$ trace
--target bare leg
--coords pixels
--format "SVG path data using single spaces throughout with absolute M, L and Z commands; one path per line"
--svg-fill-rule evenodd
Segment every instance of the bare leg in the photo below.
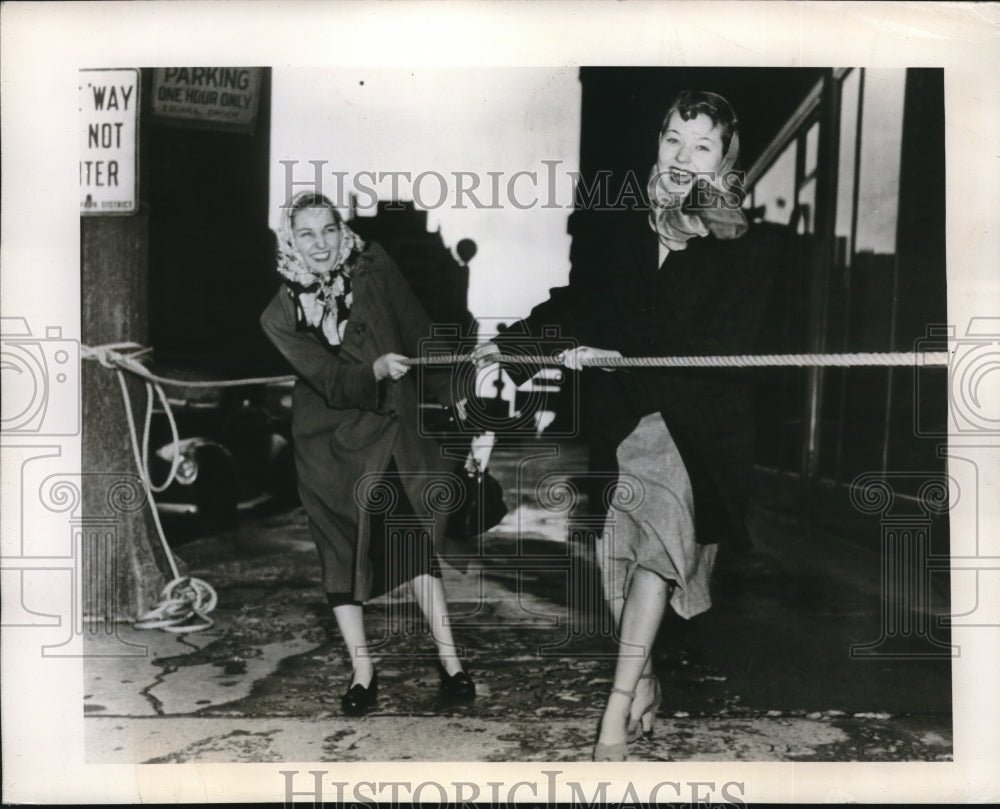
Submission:
M 452 635 L 443 585 L 440 578 L 427 574 L 421 574 L 411 580 L 411 589 L 418 605 L 428 622 L 441 663 L 447 674 L 452 675 L 463 670 Z
M 651 649 L 646 649 L 646 658 L 644 667 L 634 690 L 636 696 L 632 701 L 629 713 L 629 720 L 630 724 L 638 720 L 641 715 L 652 705 L 655 698 L 657 686 L 653 681 L 653 669 Z M 612 615 L 616 632 L 621 633 L 622 629 L 622 615 L 625 602 L 624 598 L 611 596 L 607 602 Z M 632 648 L 627 650 L 630 655 L 641 655 L 644 650 L 640 648 Z M 627 649 L 621 648 L 619 653 L 625 653 Z M 670 591 L 668 582 L 668 600 Z
M 646 659 L 641 675 L 634 690 L 636 695 L 632 702 L 629 712 L 629 723 L 632 724 L 638 721 L 643 714 L 652 706 L 657 697 L 657 685 L 654 681 L 652 659 L 650 654 Z
M 369 651 L 363 623 L 362 606 L 355 604 L 344 604 L 333 608 L 333 612 L 350 657 L 354 674 L 351 684 L 359 684 L 367 688 L 374 672 L 374 668 Z
M 613 687 L 624 692 L 634 692 L 641 676 L 648 668 L 651 672 L 650 653 L 666 607 L 669 588 L 669 583 L 656 574 L 638 567 L 632 579 L 631 587 L 622 607 L 619 625 L 619 649 Z M 615 691 L 609 697 L 601 724 L 599 743 L 608 745 L 624 742 L 627 736 L 627 727 L 631 698 Z

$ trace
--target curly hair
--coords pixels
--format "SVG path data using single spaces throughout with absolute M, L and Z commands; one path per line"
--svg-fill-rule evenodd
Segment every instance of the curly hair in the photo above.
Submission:
M 662 136 L 673 113 L 677 112 L 684 121 L 690 120 L 700 114 L 708 116 L 721 130 L 723 153 L 727 152 L 733 134 L 738 132 L 739 122 L 733 107 L 724 97 L 713 92 L 700 90 L 686 89 L 676 96 L 664 116 L 660 132 Z

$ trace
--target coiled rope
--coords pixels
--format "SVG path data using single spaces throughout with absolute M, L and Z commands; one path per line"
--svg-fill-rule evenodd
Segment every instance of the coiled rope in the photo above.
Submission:
M 164 491 L 174 480 L 180 463 L 179 438 L 173 413 L 162 385 L 196 388 L 213 388 L 286 383 L 297 379 L 292 375 L 208 381 L 202 380 L 184 381 L 154 374 L 139 361 L 152 350 L 136 343 L 124 342 L 93 347 L 81 346 L 81 356 L 116 372 L 123 399 L 135 462 L 148 499 L 160 542 L 174 577 L 163 589 L 159 603 L 132 624 L 139 629 L 160 628 L 177 634 L 205 630 L 215 623 L 207 616 L 217 605 L 217 595 L 211 585 L 195 577 L 181 576 L 158 515 L 153 494 Z M 605 368 L 754 367 L 827 367 L 948 365 L 949 352 L 908 352 L 651 357 L 581 357 L 582 366 Z M 163 405 L 171 430 L 173 452 L 170 469 L 165 481 L 158 485 L 152 482 L 148 464 L 149 442 L 154 392 Z M 446 354 L 407 358 L 402 362 L 410 366 L 431 366 L 478 362 L 529 365 L 563 365 L 564 355 L 560 352 L 552 355 L 495 354 L 478 357 L 472 354 Z M 147 402 L 141 443 L 137 433 L 132 406 L 124 376 L 125 371 L 142 378 L 146 386 Z

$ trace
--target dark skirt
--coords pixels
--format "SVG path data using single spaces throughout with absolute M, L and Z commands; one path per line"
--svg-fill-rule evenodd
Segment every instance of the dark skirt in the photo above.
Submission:
M 392 494 L 384 499 L 392 504 L 387 510 L 371 509 L 368 514 L 370 536 L 367 562 L 372 572 L 372 587 L 370 597 L 374 598 L 386 593 L 422 574 L 441 576 L 440 564 L 433 547 L 433 538 L 428 526 L 428 520 L 417 517 L 408 498 L 393 458 L 381 482 Z M 330 543 L 310 520 L 311 531 L 325 569 L 330 564 L 342 564 L 346 561 L 331 553 Z M 353 598 L 353 592 L 331 592 L 327 590 L 326 597 L 331 606 L 361 603 Z

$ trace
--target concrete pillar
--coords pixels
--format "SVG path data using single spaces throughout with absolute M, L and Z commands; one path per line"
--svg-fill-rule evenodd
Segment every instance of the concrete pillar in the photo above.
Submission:
M 144 205 L 136 215 L 81 218 L 81 254 L 82 342 L 89 346 L 130 341 L 148 345 L 148 212 Z M 115 511 L 114 548 L 106 549 L 115 559 L 113 564 L 85 552 L 83 562 L 83 615 L 88 620 L 132 620 L 155 605 L 167 580 L 168 565 L 155 530 L 149 504 L 139 510 Z M 115 372 L 93 361 L 84 361 L 82 375 L 82 407 L 83 511 L 85 518 L 102 519 L 109 514 L 109 481 L 137 474 L 120 388 Z M 137 420 L 137 429 L 141 435 L 145 404 L 144 384 L 126 374 Z

